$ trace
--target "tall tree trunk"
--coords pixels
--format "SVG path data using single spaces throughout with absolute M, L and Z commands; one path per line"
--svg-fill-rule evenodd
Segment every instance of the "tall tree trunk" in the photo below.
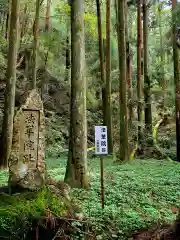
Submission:
M 15 101 L 16 76 L 16 71 L 17 53 L 18 43 L 17 45 L 18 39 L 19 17 L 19 7 L 20 1 L 18 0 L 12 0 L 11 15 L 9 39 L 8 60 L 7 67 L 6 90 L 5 96 L 4 115 L 3 121 L 2 136 L 2 140 L 1 147 L 2 145 L 2 150 L 1 154 L 2 154 L 0 161 L 0 165 L 6 167 L 7 165 L 10 154 L 12 144 L 13 126 L 14 109 Z
M 142 150 L 142 61 L 142 26 L 141 19 L 142 13 L 141 9 L 142 5 L 142 0 L 138 0 L 137 3 L 137 90 L 138 104 L 137 108 L 138 118 L 138 146 L 140 153 Z
M 10 27 L 10 23 L 11 19 L 10 21 L 11 13 L 12 0 L 8 0 L 8 12 L 6 18 L 6 28 L 5 39 L 8 39 L 9 37 Z
M 71 62 L 71 103 L 70 107 L 71 111 L 70 122 L 70 130 L 69 153 L 68 160 L 65 177 L 65 181 L 69 183 L 73 187 L 86 188 L 88 187 L 87 170 L 87 130 L 86 107 L 86 89 L 85 66 L 85 59 L 84 36 L 84 0 L 73 0 L 71 4 L 71 55 L 72 53 Z
M 163 111 L 165 106 L 166 92 L 165 94 L 166 84 L 165 74 L 164 67 L 164 56 L 163 41 L 162 27 L 161 24 L 162 26 L 161 17 L 162 5 L 159 0 L 158 8 L 159 20 L 159 29 L 160 39 L 160 43 L 161 59 L 161 81 L 163 93 L 163 100 L 162 105 L 162 109 Z
M 1 33 L 3 36 L 4 32 L 4 26 L 5 18 L 6 14 L 5 16 L 5 10 L 2 14 L 1 27 Z
M 117 33 L 118 36 L 118 2 L 117 1 L 119 0 L 114 0 L 114 5 L 116 20 L 116 26 L 115 24 Z
M 65 76 L 65 82 L 68 82 L 70 86 L 71 84 L 70 68 L 71 66 L 71 49 L 70 45 L 71 47 L 70 38 L 70 30 L 69 17 L 67 20 L 67 25 L 66 23 L 67 29 L 66 45 L 66 61 Z
M 132 69 L 131 52 L 129 38 L 128 20 L 128 8 L 126 3 L 126 9 L 125 13 L 126 21 L 126 50 L 127 66 L 127 76 L 128 92 L 128 98 L 129 114 L 129 126 L 133 125 L 132 124 L 133 116 L 133 108 L 132 101 L 133 95 L 132 78 Z
M 107 125 L 108 141 L 108 150 L 109 154 L 113 154 L 113 144 L 112 127 L 112 115 L 111 96 L 111 55 L 110 38 L 111 30 L 110 25 L 110 21 L 111 21 L 110 17 L 111 5 L 110 0 L 107 0 L 106 5 L 106 99 L 107 97 L 106 102 L 107 103 L 106 110 L 106 121 Z
M 7 13 L 6 18 L 6 23 L 5 34 L 5 38 L 7 41 L 8 37 L 8 25 L 9 17 L 9 13 Z
M 99 44 L 99 48 L 100 64 L 101 79 L 102 87 L 102 101 L 103 117 L 103 124 L 106 125 L 106 100 L 105 83 L 105 76 L 104 57 L 105 59 L 104 53 L 103 40 L 102 36 L 102 32 L 101 15 L 101 9 L 99 0 L 96 0 L 97 10 L 98 26 L 98 30 Z
M 47 0 L 46 10 L 45 23 L 45 31 L 48 32 L 50 28 L 50 20 L 51 6 L 51 0 Z
M 67 17 L 67 24 L 66 22 L 67 30 L 66 45 L 66 61 L 65 76 L 65 81 L 69 83 L 70 86 L 71 84 L 71 70 L 70 72 L 71 64 L 71 46 L 70 31 L 70 20 L 68 15 Z M 69 0 L 68 1 L 69 7 L 71 3 L 70 4 Z
M 128 144 L 128 124 L 127 103 L 127 91 L 126 70 L 126 49 L 125 28 L 125 16 L 126 0 L 118 0 L 118 32 L 119 38 L 118 36 L 119 56 L 119 72 L 120 70 L 119 79 L 119 85 L 120 105 L 120 160 L 124 160 L 124 161 L 128 160 L 129 155 Z
M 20 44 L 22 42 L 22 38 L 24 37 L 26 31 L 27 21 L 27 12 L 28 4 L 26 3 L 24 8 L 23 15 L 23 21 L 21 25 L 20 40 Z
M 145 110 L 145 126 L 148 134 L 152 135 L 152 119 L 151 102 L 151 89 L 149 73 L 148 66 L 148 57 L 149 59 L 148 52 L 148 7 L 147 0 L 143 0 L 143 34 L 144 52 L 144 92 Z
M 36 89 L 36 85 L 37 71 L 37 54 L 38 38 L 39 21 L 40 6 L 41 0 L 36 0 L 36 8 L 34 24 L 33 31 L 34 39 L 33 44 L 33 48 L 32 65 L 32 89 Z
M 179 59 L 178 51 L 177 46 L 177 38 L 176 40 L 177 33 L 177 29 L 176 31 L 177 25 L 177 0 L 172 0 L 172 11 L 173 29 L 172 27 L 173 35 L 173 50 L 174 68 L 174 76 L 175 94 L 176 98 L 175 102 L 176 110 L 176 138 L 177 156 L 177 161 L 180 162 L 180 84 Z

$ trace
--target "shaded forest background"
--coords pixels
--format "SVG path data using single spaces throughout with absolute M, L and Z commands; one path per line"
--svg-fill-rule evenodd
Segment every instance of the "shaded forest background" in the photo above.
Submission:
M 49 3 L 42 3 L 41 7 L 38 37 L 38 60 L 37 83 L 38 89 L 41 93 L 44 105 L 47 124 L 46 133 L 46 150 L 48 155 L 59 155 L 67 149 L 68 139 L 70 88 L 70 9 L 68 4 L 64 1 Z M 164 1 L 158 1 L 153 3 L 149 9 L 149 16 L 148 20 L 149 30 L 149 70 L 148 68 L 151 85 L 151 89 L 153 120 L 153 125 L 155 125 L 159 119 L 157 115 L 162 113 L 161 105 L 164 92 L 166 92 L 166 106 L 165 110 L 172 119 L 175 115 L 174 101 L 175 101 L 173 73 L 171 26 L 172 19 L 170 6 Z M 94 126 L 102 124 L 101 97 L 101 85 L 99 51 L 97 24 L 96 5 L 94 1 L 94 4 L 85 3 L 85 38 L 86 60 L 87 96 L 88 124 L 88 147 L 94 146 Z M 21 1 L 21 7 L 19 37 L 19 44 L 17 70 L 16 103 L 16 107 L 19 106 L 28 89 L 31 89 L 32 57 L 33 26 L 35 11 L 35 1 L 30 3 L 25 1 Z M 119 111 L 118 88 L 118 79 L 119 75 L 118 62 L 118 49 L 116 28 L 117 24 L 114 3 L 111 3 L 111 74 L 112 86 L 113 130 L 114 147 L 116 152 L 118 151 L 119 135 L 117 130 L 119 126 L 118 109 Z M 133 95 L 130 103 L 136 113 L 137 101 L 137 53 L 137 12 L 134 5 L 128 6 L 128 18 L 129 40 L 131 50 Z M 7 51 L 8 43 L 7 39 L 8 29 L 7 19 L 8 13 L 8 6 L 6 2 L 1 1 L 1 29 L 0 62 L 1 66 L 0 87 L 0 120 L 2 123 L 3 113 L 3 104 L 6 81 Z M 166 134 L 160 137 L 161 147 L 175 147 L 175 126 L 173 120 L 172 125 L 167 129 Z M 135 147 L 138 123 L 136 114 L 134 114 L 130 136 L 131 150 Z M 102 1 L 102 28 L 104 47 L 106 42 L 105 15 L 105 2 Z M 165 90 L 161 87 L 165 77 Z

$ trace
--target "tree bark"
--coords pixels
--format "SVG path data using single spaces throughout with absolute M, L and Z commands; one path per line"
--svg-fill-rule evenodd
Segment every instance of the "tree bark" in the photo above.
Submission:
M 8 12 L 6 18 L 6 26 L 5 39 L 8 39 L 9 37 L 10 27 L 10 23 L 11 19 L 10 21 L 11 14 L 12 0 L 8 0 Z
M 71 3 L 71 54 L 71 102 L 70 107 L 71 111 L 70 122 L 70 126 L 69 153 L 68 160 L 65 177 L 65 181 L 73 187 L 82 188 L 88 188 L 87 169 L 87 131 L 86 108 L 86 89 L 85 66 L 85 60 L 84 37 L 84 0 L 73 0 Z
M 10 154 L 12 144 L 13 128 L 14 107 L 15 103 L 15 99 L 16 77 L 16 69 L 17 57 L 18 39 L 19 19 L 19 15 L 20 1 L 18 0 L 12 0 L 10 24 L 9 39 L 8 59 L 7 68 L 7 72 L 6 91 L 5 95 L 4 116 L 3 120 L 2 137 L 2 151 L 2 155 L 0 161 L 0 165 L 4 167 L 7 167 L 7 165 Z
M 105 80 L 105 64 L 104 60 L 105 56 L 104 55 L 104 51 L 102 33 L 101 15 L 101 9 L 99 0 L 96 0 L 97 12 L 98 28 L 99 46 L 100 65 L 101 80 L 102 86 L 102 100 L 103 118 L 103 124 L 106 125 L 106 97 Z
M 127 66 L 127 76 L 128 92 L 128 99 L 129 121 L 129 127 L 131 127 L 133 118 L 133 108 L 132 101 L 133 95 L 132 78 L 132 67 L 131 52 L 129 38 L 128 20 L 128 8 L 126 3 L 126 9 L 125 13 L 126 21 L 126 50 Z
M 120 160 L 124 160 L 124 161 L 128 160 L 129 155 L 128 142 L 128 126 L 127 105 L 127 91 L 126 70 L 126 49 L 125 28 L 125 7 L 126 1 L 124 0 L 118 0 L 118 32 L 119 38 L 118 36 L 119 56 L 119 72 L 120 70 L 119 79 L 119 85 L 120 105 Z
M 138 116 L 138 146 L 140 153 L 142 150 L 142 104 L 143 106 L 142 97 L 142 59 L 142 26 L 141 19 L 142 13 L 141 9 L 142 5 L 142 1 L 140 0 L 138 0 L 137 5 L 137 88 L 138 106 L 137 110 Z
M 159 0 L 158 6 L 159 4 L 158 8 L 159 18 L 159 29 L 160 39 L 160 43 L 161 59 L 161 81 L 163 93 L 163 100 L 162 105 L 162 109 L 163 111 L 165 107 L 166 91 L 165 93 L 166 85 L 165 73 L 164 68 L 164 56 L 163 41 L 162 27 L 161 24 L 162 24 L 161 21 L 161 17 L 162 5 Z
M 71 50 L 70 35 L 70 27 L 69 18 L 68 16 L 66 27 L 67 25 L 67 30 L 66 45 L 66 61 L 65 76 L 65 82 L 69 83 L 70 86 L 71 84 L 71 75 L 70 71 L 71 65 Z
M 148 52 L 148 7 L 147 0 L 143 0 L 143 32 L 144 58 L 144 92 L 145 110 L 145 126 L 148 134 L 152 136 L 152 119 L 151 102 L 151 88 L 148 66 L 148 57 L 149 59 Z
M 26 31 L 27 19 L 27 9 L 28 5 L 26 2 L 23 13 L 23 17 L 22 21 L 23 21 L 21 24 L 20 39 L 20 44 L 22 42 L 22 38 L 24 37 Z
M 32 65 L 32 89 L 36 89 L 36 85 L 37 71 L 37 53 L 38 37 L 39 21 L 40 6 L 41 0 L 36 0 L 36 10 L 34 23 L 33 36 L 34 34 L 33 48 Z
M 110 36 L 111 32 L 110 23 L 111 19 L 110 18 L 111 14 L 110 13 L 111 9 L 111 5 L 110 0 L 107 0 L 106 5 L 106 99 L 107 106 L 106 104 L 106 122 L 107 126 L 108 142 L 108 152 L 109 154 L 113 154 L 113 144 L 112 127 L 112 115 L 111 96 L 111 57 Z
M 45 23 L 45 32 L 49 32 L 50 26 L 50 20 L 51 6 L 51 0 L 47 0 L 46 10 Z
M 179 73 L 180 75 L 179 68 L 179 58 L 177 46 L 177 41 L 176 36 L 177 32 L 176 28 L 177 28 L 177 6 L 177 0 L 172 0 L 172 16 L 173 26 L 172 30 L 173 34 L 173 51 L 174 69 L 174 76 L 175 94 L 176 98 L 175 102 L 176 110 L 176 139 L 177 157 L 177 161 L 180 162 L 180 78 Z

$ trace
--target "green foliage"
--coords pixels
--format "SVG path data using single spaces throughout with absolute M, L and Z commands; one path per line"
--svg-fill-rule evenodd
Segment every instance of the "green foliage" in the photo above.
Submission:
M 95 159 L 91 167 L 91 171 L 92 177 L 91 181 L 92 185 L 92 190 L 88 193 L 84 191 L 76 191 L 77 197 L 84 198 L 84 210 L 87 217 L 90 218 L 102 239 L 110 239 L 113 233 L 121 239 L 127 239 L 135 231 L 140 229 L 149 227 L 156 223 L 162 224 L 175 218 L 171 211 L 171 207 L 178 207 L 180 194 L 179 188 L 180 164 L 151 160 L 134 162 L 123 165 L 113 165 L 110 159 L 106 159 L 105 176 L 105 208 L 103 213 L 101 209 L 100 194 L 100 182 L 99 159 Z M 150 198 L 150 194 L 152 191 L 152 201 Z
M 38 220 L 41 217 L 45 216 L 45 214 L 48 209 L 59 216 L 63 216 L 67 215 L 67 206 L 64 199 L 58 195 L 58 197 L 50 192 L 44 188 L 41 192 L 35 193 L 29 193 L 12 196 L 6 195 L 0 195 L 0 234 L 5 233 L 10 237 L 18 237 L 20 233 L 26 234 L 30 227 L 34 218 Z
M 9 177 L 8 172 L 9 171 L 0 171 L 0 186 L 6 185 L 6 184 L 8 180 L 8 175 Z
M 135 231 L 140 229 L 149 227 L 156 223 L 163 224 L 171 220 L 175 219 L 176 215 L 172 214 L 171 208 L 179 207 L 179 203 L 180 193 L 179 189 L 180 165 L 174 162 L 162 161 L 148 159 L 120 165 L 114 164 L 110 158 L 104 159 L 105 199 L 105 208 L 102 212 L 100 197 L 100 175 L 99 158 L 88 160 L 91 186 L 91 191 L 73 189 L 73 203 L 79 206 L 83 206 L 83 212 L 85 216 L 93 225 L 93 229 L 98 233 L 100 239 L 119 238 L 123 240 L 128 238 Z M 62 199 L 51 194 L 44 189 L 43 191 L 38 193 L 34 198 L 27 196 L 19 195 L 11 197 L 0 195 L 0 233 L 5 232 L 9 234 L 19 234 L 17 230 L 19 228 L 25 232 L 31 224 L 32 219 L 36 217 L 44 216 L 45 210 L 49 208 L 53 212 L 61 216 L 66 214 L 67 208 Z M 59 180 L 63 180 L 65 172 L 66 162 L 65 158 L 54 159 L 52 158 L 46 160 L 48 173 L 53 179 Z M 6 179 L 6 174 L 2 173 L 0 178 L 4 183 Z
M 163 224 L 175 219 L 176 215 L 172 213 L 171 208 L 175 207 L 179 207 L 179 203 L 180 193 L 179 189 L 180 165 L 175 162 L 164 161 L 150 159 L 137 161 L 121 165 L 113 163 L 111 159 L 104 159 L 105 199 L 105 208 L 103 212 L 101 208 L 100 187 L 100 166 L 99 159 L 89 159 L 89 170 L 91 187 L 90 191 L 74 189 L 73 194 L 73 199 L 80 201 L 83 206 L 84 214 L 93 225 L 98 234 L 100 239 L 111 239 L 113 235 L 119 237 L 119 239 L 127 239 L 135 231 L 144 228 L 150 227 L 155 224 Z M 51 177 L 57 180 L 62 180 L 65 172 L 66 163 L 65 159 L 47 159 L 48 172 Z

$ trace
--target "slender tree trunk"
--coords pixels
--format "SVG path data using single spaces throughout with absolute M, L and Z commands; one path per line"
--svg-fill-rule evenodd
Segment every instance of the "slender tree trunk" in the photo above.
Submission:
M 143 105 L 142 100 L 142 61 L 142 24 L 141 19 L 142 13 L 141 9 L 142 5 L 142 1 L 140 0 L 138 0 L 137 3 L 137 90 L 138 104 L 137 108 L 138 114 L 138 140 L 139 150 L 141 153 L 142 149 L 142 103 Z
M 48 32 L 50 28 L 50 20 L 51 6 L 51 0 L 47 0 L 46 10 L 45 25 L 45 31 Z
M 160 42 L 161 58 L 161 81 L 163 93 L 163 101 L 162 106 L 163 110 L 162 108 L 163 111 L 165 106 L 166 92 L 165 94 L 166 84 L 165 74 L 164 67 L 164 56 L 163 41 L 162 27 L 161 16 L 162 5 L 159 1 L 158 11 L 159 15 L 159 26 Z
M 34 25 L 33 34 L 34 35 L 33 48 L 32 65 L 32 89 L 36 89 L 36 85 L 37 71 L 37 54 L 38 38 L 39 21 L 40 6 L 41 0 L 36 0 L 36 9 Z
M 118 2 L 117 1 L 119 0 L 114 0 L 114 5 L 116 20 L 116 26 L 117 36 L 118 34 Z
M 148 66 L 148 57 L 149 59 L 148 52 L 148 9 L 147 0 L 143 0 L 143 33 L 144 51 L 144 92 L 145 110 L 145 126 L 148 134 L 152 135 L 152 119 L 151 102 L 151 89 L 149 73 Z
M 5 13 L 4 11 L 2 15 L 1 28 L 1 33 L 3 36 L 4 32 L 4 27 L 5 17 Z
M 126 16 L 125 15 L 126 19 L 126 50 L 127 66 L 127 76 L 128 92 L 128 98 L 129 114 L 129 126 L 133 125 L 132 124 L 133 116 L 133 108 L 132 101 L 133 95 L 132 78 L 132 69 L 131 52 L 129 38 L 128 20 L 128 8 L 126 3 L 126 12 L 125 10 Z
M 8 59 L 7 68 L 6 89 L 5 97 L 4 114 L 3 122 L 2 135 L 2 142 L 1 144 L 2 148 L 0 165 L 6 167 L 7 165 L 10 154 L 12 144 L 13 126 L 14 109 L 15 101 L 16 76 L 16 71 L 17 53 L 18 43 L 17 45 L 18 39 L 19 17 L 19 7 L 20 1 L 18 0 L 12 0 L 11 17 L 10 25 L 9 40 Z
M 72 53 L 71 60 L 71 102 L 70 109 L 71 107 L 70 126 L 70 131 L 69 152 L 68 161 L 66 170 L 65 181 L 69 183 L 73 187 L 84 188 L 88 188 L 87 169 L 87 130 L 86 107 L 86 89 L 85 66 L 85 59 L 84 36 L 84 0 L 73 0 L 71 4 L 71 55 Z
M 179 73 L 180 75 L 179 68 L 179 59 L 177 45 L 177 41 L 176 37 L 177 33 L 176 29 L 177 27 L 177 5 L 177 0 L 172 0 L 172 11 L 173 29 L 172 27 L 173 33 L 173 50 L 174 68 L 174 78 L 175 92 L 176 98 L 175 102 L 176 110 L 176 138 L 177 156 L 177 161 L 180 162 L 180 78 Z
M 127 99 L 127 91 L 126 70 L 126 49 L 125 28 L 125 16 L 126 0 L 118 0 L 118 32 L 119 38 L 118 36 L 119 42 L 118 40 L 119 52 L 119 72 L 120 70 L 119 79 L 119 85 L 120 105 L 120 160 L 124 160 L 124 161 L 128 160 L 129 155 L 128 144 L 128 128 Z
M 71 84 L 70 68 L 71 66 L 71 54 L 70 39 L 70 29 L 69 18 L 67 21 L 67 30 L 66 45 L 66 61 L 65 76 L 65 82 L 68 82 L 70 86 Z
M 120 41 L 119 31 L 119 27 L 118 12 L 118 0 L 115 0 L 114 3 L 116 18 L 116 28 L 117 34 L 118 48 L 118 52 L 119 50 L 120 43 L 121 39 Z M 119 68 L 119 57 L 118 59 L 117 63 L 118 61 L 117 68 Z
M 8 34 L 9 36 L 10 30 L 10 25 L 11 19 L 11 15 L 12 9 L 11 11 L 12 5 L 12 0 L 8 0 L 9 6 L 9 12 L 8 25 Z M 9 38 L 10 37 L 8 37 L 8 38 Z
M 27 13 L 27 9 L 28 5 L 26 2 L 24 9 L 23 16 L 23 21 L 21 25 L 20 40 L 20 44 L 22 42 L 22 38 L 24 37 L 26 31 L 27 19 L 27 15 L 26 17 Z
M 110 23 L 111 19 L 110 18 L 111 14 L 110 13 L 111 9 L 111 5 L 110 0 L 107 0 L 106 5 L 106 99 L 107 104 L 106 109 L 106 121 L 107 125 L 108 141 L 108 150 L 109 154 L 113 154 L 113 146 L 112 127 L 112 114 L 111 97 L 111 56 L 110 37 L 111 31 L 110 27 Z
M 104 56 L 104 51 L 103 42 L 102 33 L 101 16 L 101 9 L 99 0 L 96 0 L 97 10 L 98 26 L 99 45 L 100 64 L 101 79 L 102 87 L 102 101 L 103 117 L 103 124 L 106 125 L 106 100 L 105 83 L 105 77 Z
M 71 38 L 70 29 L 70 20 L 68 15 L 67 17 L 67 25 L 66 23 L 67 29 L 66 45 L 66 61 L 65 76 L 65 81 L 69 83 L 69 87 L 71 84 L 71 70 L 70 72 L 71 64 L 71 41 L 70 36 Z M 71 3 L 70 4 L 69 0 L 68 1 L 69 7 Z
M 11 10 L 12 0 L 8 0 L 8 12 L 6 16 L 6 26 L 5 39 L 8 39 L 9 38 L 10 24 Z
M 5 38 L 7 41 L 8 37 L 8 25 L 9 17 L 9 13 L 7 13 L 6 18 L 6 23 L 5 34 Z

